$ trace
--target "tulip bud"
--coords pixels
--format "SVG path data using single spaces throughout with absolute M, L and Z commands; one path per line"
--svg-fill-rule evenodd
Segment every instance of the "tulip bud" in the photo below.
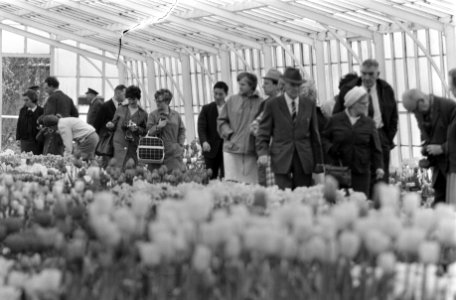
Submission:
M 137 245 L 139 252 L 140 257 L 143 264 L 149 266 L 155 266 L 159 264 L 161 260 L 161 257 L 159 248 L 156 244 L 152 243 L 148 243 L 140 242 Z
M 356 234 L 352 232 L 348 231 L 345 231 L 340 234 L 339 239 L 339 247 L 341 255 L 347 258 L 351 259 L 355 257 L 359 250 L 361 244 L 361 240 L 359 236 Z
M 198 245 L 195 250 L 192 260 L 192 265 L 194 269 L 200 272 L 203 272 L 209 269 L 212 255 L 210 249 L 204 246 L 200 245 Z
M 421 198 L 419 194 L 415 193 L 408 193 L 404 196 L 403 201 L 403 211 L 407 214 L 411 214 L 415 213 L 417 209 L 418 209 L 421 202 Z
M 370 229 L 364 238 L 364 242 L 366 247 L 370 252 L 374 254 L 378 254 L 383 252 L 387 250 L 390 246 L 390 239 L 384 234 L 378 230 L 374 229 Z
M 439 260 L 440 252 L 440 244 L 436 242 L 432 241 L 425 241 L 419 246 L 419 250 L 418 250 L 420 261 L 425 264 L 437 264 Z
M 377 258 L 377 265 L 383 272 L 387 273 L 391 273 L 395 271 L 396 263 L 396 258 L 394 254 L 390 252 L 383 252 L 385 253 L 380 253 Z

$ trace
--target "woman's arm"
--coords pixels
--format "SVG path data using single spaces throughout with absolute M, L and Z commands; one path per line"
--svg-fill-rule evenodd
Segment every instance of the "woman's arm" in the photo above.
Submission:
M 222 139 L 228 140 L 233 133 L 235 131 L 231 128 L 230 124 L 230 120 L 228 108 L 231 104 L 229 99 L 223 107 L 219 116 L 218 115 L 217 124 L 217 128 L 218 132 Z

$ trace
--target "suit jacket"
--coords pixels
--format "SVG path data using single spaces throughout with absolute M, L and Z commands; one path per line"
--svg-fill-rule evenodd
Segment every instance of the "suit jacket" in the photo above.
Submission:
M 423 113 L 416 112 L 415 115 L 421 134 L 421 138 L 425 145 L 434 144 L 442 145 L 444 152 L 443 154 L 435 156 L 429 156 L 429 159 L 431 166 L 436 167 L 445 175 L 448 170 L 449 165 L 448 163 L 450 160 L 450 167 L 452 170 L 456 170 L 456 139 L 454 133 L 456 118 L 456 102 L 452 100 L 431 95 L 432 101 L 430 113 L 430 122 L 426 122 Z
M 266 103 L 256 139 L 257 152 L 259 156 L 264 155 L 271 155 L 271 165 L 274 173 L 283 174 L 287 174 L 290 170 L 295 149 L 299 156 L 303 169 L 306 174 L 310 174 L 315 171 L 316 166 L 323 163 L 323 157 L 316 112 L 316 105 L 313 100 L 302 96 L 299 97 L 299 106 L 295 124 L 294 124 L 284 96 L 280 96 L 269 100 Z M 272 137 L 272 143 L 270 143 Z
M 340 164 L 350 167 L 351 171 L 358 174 L 368 174 L 371 170 L 372 165 L 375 170 L 380 168 L 383 169 L 383 161 L 382 150 L 377 129 L 373 120 L 366 116 L 361 116 L 353 126 L 346 112 L 343 111 L 332 116 L 322 134 L 322 139 L 328 162 L 332 162 L 335 166 Z
M 72 99 L 61 91 L 57 90 L 48 97 L 47 101 L 44 106 L 44 115 L 54 115 L 59 114 L 63 117 L 79 117 L 78 111 Z
M 203 106 L 198 118 L 198 132 L 199 140 L 201 145 L 205 142 L 209 143 L 211 147 L 211 151 L 207 152 L 203 152 L 203 155 L 208 158 L 215 158 L 218 152 L 222 150 L 223 144 L 223 140 L 218 133 L 217 129 L 217 125 L 218 111 L 216 102 L 212 102 Z
M 378 95 L 380 109 L 382 117 L 383 126 L 382 130 L 386 139 L 387 140 L 382 140 L 382 143 L 387 143 L 390 149 L 395 146 L 393 141 L 398 129 L 398 113 L 397 102 L 392 87 L 385 81 L 381 79 L 377 79 L 376 84 L 377 95 Z M 348 91 L 352 89 L 355 86 L 359 86 L 362 84 L 361 77 L 343 86 L 341 89 L 333 110 L 333 114 L 335 114 L 345 110 L 344 103 L 344 98 Z
M 101 99 L 97 98 L 95 98 L 92 102 L 89 107 L 89 110 L 87 116 L 87 123 L 93 126 L 94 126 L 97 115 L 100 109 L 103 104 L 103 102 Z
M 24 106 L 20 110 L 17 124 L 16 135 L 16 140 L 35 140 L 36 136 L 39 131 L 37 128 L 37 120 L 43 113 L 43 107 L 37 106 L 34 112 L 28 110 L 28 107 Z
M 106 129 L 105 124 L 112 120 L 116 111 L 116 107 L 114 103 L 115 100 L 111 99 L 110 100 L 103 103 L 102 104 L 96 115 L 93 125 L 99 135 L 102 132 Z

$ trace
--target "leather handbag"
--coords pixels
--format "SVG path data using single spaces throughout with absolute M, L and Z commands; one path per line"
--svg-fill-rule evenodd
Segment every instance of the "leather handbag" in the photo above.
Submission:
M 325 176 L 331 176 L 337 180 L 339 184 L 339 188 L 350 188 L 352 185 L 351 171 L 349 167 L 344 166 L 324 165 L 324 170 Z
M 102 156 L 113 157 L 114 153 L 113 140 L 114 132 L 112 131 L 106 131 L 101 137 L 99 141 L 95 150 L 95 154 L 99 156 Z

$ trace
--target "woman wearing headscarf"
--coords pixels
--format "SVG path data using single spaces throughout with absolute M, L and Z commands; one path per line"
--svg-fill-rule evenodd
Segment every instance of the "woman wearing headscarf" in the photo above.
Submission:
M 239 85 L 239 93 L 229 97 L 218 118 L 217 125 L 220 136 L 224 139 L 223 154 L 225 173 L 225 179 L 228 180 L 254 184 L 258 183 L 258 172 L 254 138 L 250 130 L 250 125 L 254 119 L 259 109 L 262 99 L 255 93 L 258 82 L 256 75 L 244 71 L 237 76 L 237 81 Z
M 147 125 L 149 135 L 160 137 L 164 143 L 165 156 L 163 164 L 170 170 L 182 170 L 186 167 L 183 162 L 183 157 L 185 137 L 185 127 L 180 114 L 176 111 L 171 109 L 169 105 L 174 95 L 167 89 L 160 89 L 155 94 L 155 101 L 158 108 L 149 114 Z M 160 164 L 151 164 L 148 166 L 152 169 L 160 167 Z
M 367 111 L 369 103 L 367 92 L 363 87 L 356 86 L 349 91 L 345 96 L 344 101 L 345 110 L 335 114 L 331 117 L 322 135 L 324 147 L 328 161 L 335 165 L 340 165 L 349 167 L 351 171 L 352 183 L 353 190 L 363 192 L 368 196 L 370 195 L 371 165 L 376 173 L 376 178 L 381 179 L 384 174 L 383 168 L 382 151 L 379 138 L 374 121 L 367 116 Z
M 147 113 L 144 109 L 140 107 L 139 103 L 141 96 L 141 91 L 139 87 L 132 85 L 126 89 L 125 97 L 128 99 L 128 104 L 124 105 L 118 107 L 112 121 L 106 124 L 107 128 L 115 131 L 113 136 L 114 158 L 118 167 L 125 168 L 125 165 L 128 160 L 132 159 L 136 166 L 138 162 L 136 150 L 137 150 L 140 137 L 146 135 Z

